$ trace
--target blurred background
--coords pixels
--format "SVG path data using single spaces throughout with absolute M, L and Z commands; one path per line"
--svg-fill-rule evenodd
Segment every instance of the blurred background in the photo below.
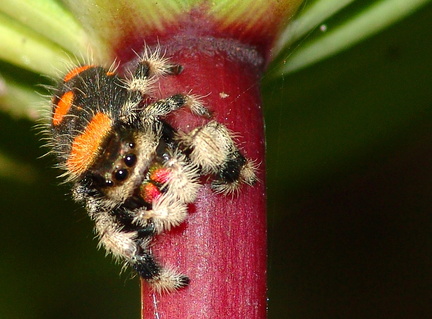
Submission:
M 314 318 L 432 318 L 432 37 L 431 32 L 432 8 L 431 4 L 375 36 L 329 59 L 292 74 L 276 79 L 270 75 L 263 77 L 263 93 L 267 134 L 269 254 L 269 318 L 307 319 Z M 4 167 L 0 180 L 0 318 L 139 318 L 139 283 L 137 279 L 130 280 L 128 273 L 119 275 L 120 267 L 96 248 L 91 224 L 84 211 L 68 197 L 68 185 L 61 185 L 51 158 L 39 158 L 46 152 L 32 122 L 0 112 L 0 165 Z M 36 83 L 46 81 L 24 73 L 22 77 Z M 269 70 L 278 73 L 275 64 Z M 2 69 L 7 71 L 8 65 L 1 64 Z

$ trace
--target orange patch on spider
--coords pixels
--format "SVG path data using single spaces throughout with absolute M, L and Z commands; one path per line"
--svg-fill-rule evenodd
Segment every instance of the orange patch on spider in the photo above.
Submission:
M 64 117 L 69 111 L 73 103 L 74 98 L 74 94 L 72 91 L 68 91 L 62 95 L 57 103 L 56 107 L 55 108 L 52 121 L 54 126 L 55 126 L 59 125 L 62 121 Z
M 86 70 L 95 67 L 92 65 L 85 65 L 83 66 L 77 67 L 73 69 L 64 76 L 63 80 L 66 82 L 70 80 L 79 74 Z
M 66 165 L 69 170 L 72 174 L 80 175 L 92 165 L 96 158 L 100 150 L 101 145 L 104 141 L 107 135 L 110 133 L 112 125 L 112 119 L 107 115 L 103 113 L 96 113 L 85 129 L 83 133 L 75 137 Z

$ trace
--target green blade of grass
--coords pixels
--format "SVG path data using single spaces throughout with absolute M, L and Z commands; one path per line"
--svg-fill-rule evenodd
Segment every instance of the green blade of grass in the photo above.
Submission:
M 68 10 L 67 10 L 56 1 L 52 0 L 2 0 L 2 4 L 0 7 L 0 11 L 36 32 L 59 45 L 74 54 L 78 55 L 86 51 L 88 44 L 86 33 L 79 23 L 75 19 Z
M 26 84 L 19 83 L 14 81 L 9 78 L 0 78 L 0 111 L 6 112 L 13 117 L 20 118 L 25 117 L 31 120 L 35 120 L 40 117 L 43 106 L 43 102 L 40 94 L 37 93 L 34 88 Z
M 352 46 L 364 39 L 380 31 L 412 13 L 417 9 L 431 1 L 429 0 L 381 0 L 383 1 L 373 2 L 367 7 L 356 15 L 352 16 L 339 26 L 329 30 L 321 36 L 314 38 L 312 41 L 304 43 L 285 59 L 285 65 L 277 69 L 276 77 L 287 73 L 291 73 L 313 64 Z M 319 15 L 315 18 L 319 21 Z M 317 26 L 320 23 L 312 23 Z M 320 2 L 325 2 L 325 0 L 321 0 Z
M 28 70 L 39 73 L 53 76 L 57 74 L 57 69 L 64 69 L 67 61 L 71 61 L 67 53 L 57 45 L 44 37 L 14 20 L 3 14 L 0 14 L 0 34 L 2 35 L 0 43 L 0 59 Z
M 292 21 L 287 27 L 278 40 L 275 47 L 277 52 L 281 51 L 285 47 L 289 46 L 296 41 L 310 32 L 321 23 L 354 1 L 355 0 L 332 0 L 322 1 L 318 0 L 318 1 L 313 2 L 302 11 L 297 18 Z

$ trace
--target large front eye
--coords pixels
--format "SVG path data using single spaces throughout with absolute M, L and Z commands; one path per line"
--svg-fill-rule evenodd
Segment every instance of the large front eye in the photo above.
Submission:
M 130 167 L 134 166 L 137 160 L 137 159 L 136 155 L 132 154 L 129 154 L 125 155 L 125 156 L 123 160 L 125 164 L 129 167 Z
M 128 176 L 129 175 L 128 170 L 124 169 L 119 169 L 121 170 L 117 170 L 114 174 L 114 178 L 118 181 L 124 181 Z

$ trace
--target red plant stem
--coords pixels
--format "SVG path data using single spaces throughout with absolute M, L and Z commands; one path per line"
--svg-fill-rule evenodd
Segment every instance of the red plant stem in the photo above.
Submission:
M 196 201 L 190 208 L 190 215 L 186 222 L 169 232 L 161 234 L 154 242 L 153 250 L 158 259 L 167 265 L 171 265 L 189 276 L 191 280 L 189 287 L 173 293 L 160 295 L 152 292 L 144 280 L 142 287 L 142 317 L 146 319 L 154 318 L 167 319 L 203 318 L 234 319 L 261 319 L 266 317 L 266 233 L 264 162 L 264 133 L 259 84 L 264 65 L 263 58 L 251 47 L 241 45 L 234 40 L 218 39 L 212 37 L 194 38 L 185 37 L 172 39 L 168 42 L 160 42 L 162 49 L 171 60 L 182 65 L 185 69 L 180 75 L 165 77 L 159 87 L 160 98 L 177 93 L 189 92 L 203 97 L 202 101 L 213 113 L 214 119 L 224 124 L 238 136 L 237 142 L 244 154 L 258 164 L 259 183 L 252 187 L 244 185 L 236 197 L 213 194 L 207 182 L 202 188 Z M 205 120 L 191 114 L 186 110 L 180 110 L 169 119 L 174 127 L 189 131 L 198 125 L 202 125 Z

